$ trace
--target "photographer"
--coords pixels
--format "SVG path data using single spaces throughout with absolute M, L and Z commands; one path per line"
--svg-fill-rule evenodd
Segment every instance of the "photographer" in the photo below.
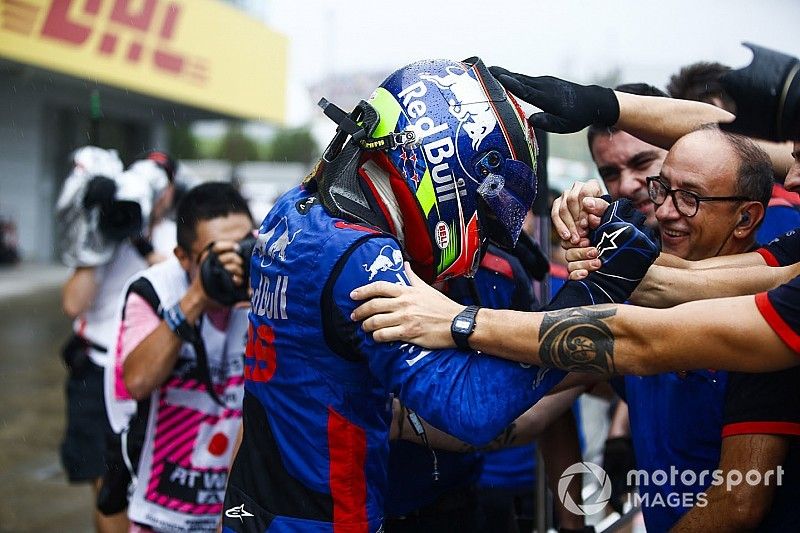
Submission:
M 177 209 L 177 242 L 175 257 L 150 268 L 129 280 L 116 354 L 122 380 L 117 386 L 124 387 L 132 398 L 138 401 L 137 411 L 129 426 L 130 435 L 144 434 L 142 450 L 134 452 L 135 481 L 128 512 L 133 531 L 189 530 L 214 531 L 221 511 L 227 472 L 241 420 L 243 361 L 248 306 L 246 290 L 241 290 L 253 241 L 236 242 L 252 233 L 253 222 L 245 200 L 227 183 L 206 183 L 188 191 Z
M 73 334 L 65 345 L 62 354 L 69 373 L 67 384 L 67 426 L 61 449 L 62 462 L 71 483 L 91 482 L 96 492 L 104 470 L 104 449 L 111 429 L 107 423 L 103 389 L 103 371 L 114 336 L 115 312 L 125 280 L 159 256 L 144 237 L 145 221 L 154 203 L 169 200 L 176 164 L 163 152 L 151 152 L 136 160 L 125 173 L 116 151 L 87 146 L 74 151 L 72 171 L 65 182 L 56 207 L 62 256 L 62 261 L 75 269 L 63 288 L 62 305 L 65 314 L 73 320 Z M 95 512 L 95 526 L 100 531 L 120 531 L 125 525 L 124 516 L 105 517 Z

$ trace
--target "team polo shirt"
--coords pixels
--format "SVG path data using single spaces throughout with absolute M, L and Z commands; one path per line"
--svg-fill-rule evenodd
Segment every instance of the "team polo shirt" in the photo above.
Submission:
M 686 484 L 678 474 L 661 484 L 658 477 L 664 471 L 668 476 L 673 470 L 698 472 L 715 470 L 719 465 L 727 373 L 708 370 L 673 372 L 647 376 L 625 376 L 625 398 L 629 406 L 630 424 L 637 469 L 646 471 L 650 479 L 647 483 L 634 482 L 638 487 L 646 530 L 655 532 L 668 531 L 698 500 L 699 496 L 708 486 L 689 480 Z
M 800 531 L 800 515 L 796 508 L 800 492 L 800 386 L 800 366 L 790 369 L 771 373 L 749 374 L 731 372 L 729 376 L 723 431 L 723 438 L 739 435 L 760 434 L 779 435 L 790 440 L 786 458 L 781 463 L 782 475 L 773 474 L 771 484 L 776 486 L 771 507 L 759 527 L 758 531 Z
M 756 250 L 764 259 L 768 265 L 777 267 L 790 265 L 800 261 L 800 233 L 799 228 L 790 231 L 779 237 L 773 240 L 766 245 Z
M 760 312 L 769 325 L 787 346 L 800 355 L 800 277 L 796 277 L 787 283 L 769 291 L 760 293 L 755 296 L 756 304 Z
M 787 191 L 784 187 L 779 184 L 774 184 L 772 195 L 770 199 L 762 222 L 757 230 L 756 238 L 758 242 L 768 242 L 790 230 L 800 227 L 800 199 L 796 193 Z

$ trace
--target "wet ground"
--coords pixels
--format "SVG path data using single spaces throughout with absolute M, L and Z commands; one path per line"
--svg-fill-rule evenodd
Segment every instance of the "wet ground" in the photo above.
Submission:
M 88 532 L 93 530 L 91 523 L 91 494 L 88 485 L 69 486 L 59 464 L 58 449 L 64 426 L 64 380 L 66 374 L 59 357 L 59 348 L 69 334 L 69 321 L 61 314 L 58 284 L 52 279 L 63 274 L 57 272 L 32 283 L 30 275 L 17 281 L 13 277 L 0 273 L 0 532 Z

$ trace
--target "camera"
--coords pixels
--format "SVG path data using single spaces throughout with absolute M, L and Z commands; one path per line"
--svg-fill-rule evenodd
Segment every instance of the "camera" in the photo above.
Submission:
M 229 306 L 239 302 L 249 302 L 250 298 L 248 293 L 249 283 L 250 261 L 256 242 L 256 237 L 249 235 L 238 242 L 238 253 L 243 261 L 243 282 L 241 286 L 236 286 L 229 272 L 225 269 L 216 253 L 211 250 L 201 264 L 201 269 L 200 273 L 202 285 L 207 295 L 218 303 Z M 211 249 L 213 242 L 209 245 Z

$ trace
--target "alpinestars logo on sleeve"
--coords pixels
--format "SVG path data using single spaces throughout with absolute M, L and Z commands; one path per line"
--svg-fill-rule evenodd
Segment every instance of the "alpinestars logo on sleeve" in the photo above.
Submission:
M 619 246 L 616 241 L 622 233 L 629 229 L 627 225 L 609 233 L 604 232 L 599 242 L 596 246 L 598 254 L 598 258 L 602 257 L 606 251 L 615 250 Z
M 243 517 L 253 517 L 254 515 L 248 512 L 244 508 L 244 504 L 230 508 L 225 511 L 225 515 L 230 518 L 239 518 L 243 523 Z

